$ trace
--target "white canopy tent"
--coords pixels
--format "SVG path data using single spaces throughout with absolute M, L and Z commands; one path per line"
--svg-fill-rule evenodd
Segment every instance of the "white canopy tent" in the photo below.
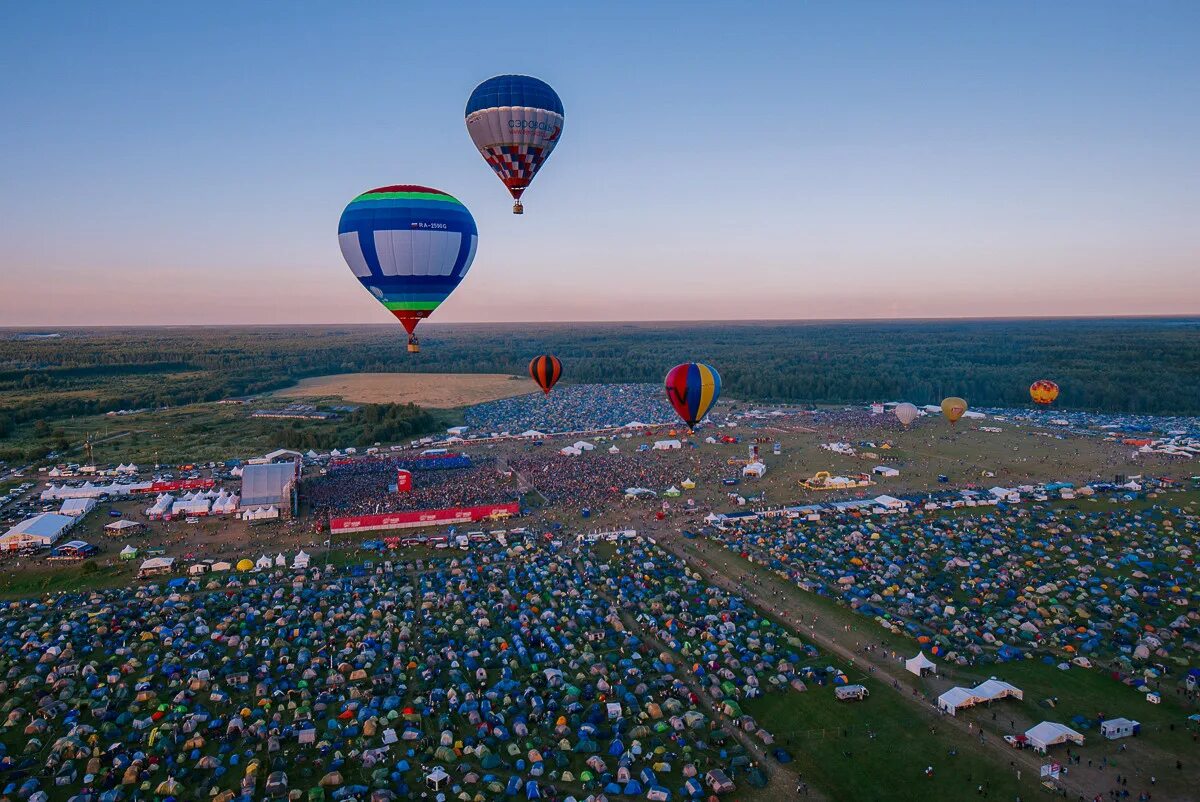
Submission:
M 762 461 L 756 461 L 742 467 L 742 477 L 749 477 L 760 478 L 766 474 L 767 466 Z
M 936 664 L 925 656 L 921 650 L 918 655 L 905 661 L 905 666 L 906 670 L 918 676 L 923 676 L 927 671 L 936 674 L 937 670 Z
M 1032 747 L 1038 751 L 1045 752 L 1052 746 L 1068 742 L 1072 742 L 1078 745 L 1083 745 L 1084 741 L 1083 735 L 1065 725 L 1053 722 L 1044 721 L 1025 731 L 1025 735 Z
M 969 689 L 960 687 L 954 687 L 939 696 L 937 702 L 937 708 L 951 715 L 956 715 L 957 710 L 982 703 L 1009 697 L 1023 699 L 1023 690 L 1006 682 L 994 679 L 990 679 L 973 688 Z

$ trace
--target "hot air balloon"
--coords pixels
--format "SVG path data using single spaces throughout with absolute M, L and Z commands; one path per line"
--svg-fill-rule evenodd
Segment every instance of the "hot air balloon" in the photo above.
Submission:
M 1033 402 L 1040 405 L 1050 405 L 1056 400 L 1059 394 L 1059 387 L 1054 381 L 1040 379 L 1033 382 L 1029 390 L 1030 395 Z
M 699 363 L 684 363 L 671 369 L 665 380 L 666 396 L 681 419 L 691 428 L 703 419 L 719 398 L 722 380 L 716 370 L 707 364 Z
M 916 406 L 908 402 L 904 402 L 897 405 L 894 410 L 894 414 L 906 428 L 919 417 L 920 413 Z
M 549 395 L 550 391 L 561 377 L 562 373 L 562 365 L 559 359 L 551 355 L 541 355 L 530 361 L 528 369 L 531 377 L 543 391 L 545 395 Z
M 470 96 L 465 110 L 467 130 L 474 144 L 508 189 L 514 200 L 513 214 L 523 214 L 521 196 L 554 149 L 562 133 L 564 121 L 564 110 L 561 100 L 550 86 L 537 78 L 521 75 L 501 75 L 489 79 L 478 85 Z
M 956 423 L 964 414 L 968 408 L 968 404 L 964 399 L 957 397 L 947 397 L 941 403 L 941 407 L 944 417 L 952 424 Z
M 339 221 L 339 243 L 345 260 L 358 281 L 403 324 L 409 335 L 408 351 L 416 353 L 420 345 L 413 331 L 420 320 L 429 316 L 458 285 L 469 270 L 476 252 L 478 237 L 475 221 L 465 206 L 452 196 L 438 190 L 416 185 L 397 185 L 373 189 L 356 197 L 345 209 Z

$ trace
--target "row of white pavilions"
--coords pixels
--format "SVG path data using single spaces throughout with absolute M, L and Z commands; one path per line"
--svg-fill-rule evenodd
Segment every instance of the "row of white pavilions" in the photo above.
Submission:
M 956 715 L 959 710 L 1008 698 L 1023 700 L 1024 693 L 1021 689 L 1005 681 L 991 678 L 972 688 L 952 687 L 937 698 L 937 708 L 948 715 Z M 1053 746 L 1070 742 L 1082 746 L 1085 738 L 1082 734 L 1063 724 L 1049 721 L 1042 721 L 1025 731 L 1024 739 L 1028 746 L 1044 754 Z M 1105 738 L 1115 739 L 1136 735 L 1140 729 L 1140 723 L 1124 718 L 1114 718 L 1100 722 L 1100 732 Z M 905 661 L 906 670 L 918 676 L 937 672 L 937 665 L 920 651 L 917 656 Z
M 212 515 L 229 515 L 236 514 L 244 520 L 261 520 L 281 517 L 279 509 L 275 505 L 259 506 L 240 509 L 240 499 L 238 495 L 222 489 L 218 491 L 198 491 L 186 493 L 178 498 L 167 492 L 158 495 L 154 504 L 144 511 L 150 520 L 169 520 L 179 517 L 200 517 Z
M 280 552 L 274 559 L 264 554 L 256 561 L 243 559 L 235 563 L 221 560 L 207 560 L 190 564 L 187 568 L 188 575 L 195 576 L 210 572 L 251 571 L 259 571 L 288 567 L 287 558 Z M 171 557 L 153 557 L 144 561 L 139 568 L 139 577 L 147 577 L 162 574 L 169 574 L 176 571 L 176 559 Z M 291 568 L 297 570 L 303 570 L 309 568 L 311 556 L 301 549 L 293 558 Z M 138 556 L 138 549 L 128 544 L 120 553 L 122 560 L 133 560 Z

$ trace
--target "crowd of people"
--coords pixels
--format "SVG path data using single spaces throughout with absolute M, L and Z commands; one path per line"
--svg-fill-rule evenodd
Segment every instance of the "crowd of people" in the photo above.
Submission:
M 633 422 L 648 424 L 663 424 L 677 422 L 678 417 L 666 399 L 662 386 L 655 384 L 578 384 L 557 386 L 550 395 L 532 394 L 503 399 L 473 406 L 466 411 L 465 421 L 474 434 L 508 432 L 513 435 L 529 430 L 548 433 L 585 431 L 621 427 Z
M 510 458 L 507 465 L 547 500 L 577 509 L 607 501 L 620 501 L 628 488 L 648 489 L 659 495 L 671 487 L 678 488 L 685 479 L 715 484 L 722 478 L 737 473 L 720 456 L 691 450 L 682 458 L 679 451 L 666 452 L 658 451 L 609 453 L 601 444 L 595 450 L 574 456 L 546 450 Z
M 319 515 L 359 515 L 457 507 L 513 501 L 519 497 L 518 488 L 511 478 L 499 470 L 494 459 L 473 459 L 471 467 L 439 470 L 411 470 L 411 488 L 404 492 L 397 492 L 397 461 L 382 459 L 369 459 L 330 467 L 324 475 L 304 479 L 301 492 L 312 510 Z
M 644 797 L 655 788 L 686 799 L 703 797 L 705 772 L 718 768 L 756 785 L 767 781 L 738 743 L 743 732 L 771 738 L 738 708 L 739 700 L 765 693 L 791 694 L 809 684 L 839 681 L 799 639 L 749 614 L 741 600 L 687 577 L 672 557 L 650 546 L 635 546 L 612 562 L 588 551 L 553 550 L 532 535 L 523 544 L 482 545 L 465 556 L 386 571 L 379 566 L 342 576 L 305 570 L 225 575 L 176 587 L 114 588 L 7 604 L 0 609 L 0 693 L 5 701 L 0 728 L 0 768 L 14 798 L 44 800 L 50 794 L 102 802 L 167 798 L 229 802 L 299 793 L 309 799 L 402 800 L 420 795 L 434 766 L 444 768 L 449 795 L 562 799 L 590 793 Z M 654 576 L 670 582 L 682 595 L 667 593 Z M 669 644 L 650 646 L 647 634 Z
M 372 459 L 330 467 L 324 475 L 307 478 L 301 491 L 314 513 L 338 515 L 382 513 L 517 501 L 526 490 L 536 490 L 547 501 L 574 511 L 607 501 L 620 502 L 628 488 L 645 488 L 659 495 L 673 486 L 678 489 L 686 479 L 712 486 L 729 477 L 740 475 L 740 466 L 730 466 L 725 457 L 702 447 L 668 451 L 640 450 L 624 441 L 597 438 L 593 449 L 574 456 L 549 447 L 532 445 L 510 457 L 474 459 L 471 468 L 442 470 L 413 470 L 411 491 L 397 493 L 394 460 Z M 610 443 L 621 451 L 609 453 Z
M 1177 507 L 1171 490 L 1159 487 L 1156 499 L 1138 499 L 1129 490 L 1068 505 L 1040 503 L 981 508 L 970 515 L 928 512 L 862 518 L 855 514 L 824 514 L 821 521 L 782 518 L 758 519 L 716 535 L 730 550 L 751 555 L 793 582 L 815 592 L 841 598 L 861 613 L 906 630 L 944 659 L 967 663 L 1022 657 L 1031 650 L 1049 650 L 1068 660 L 1077 657 L 1112 659 L 1140 671 L 1156 663 L 1178 669 L 1198 659 L 1200 631 L 1186 612 L 1200 601 L 1194 563 L 1200 537 L 1200 515 L 1193 502 Z

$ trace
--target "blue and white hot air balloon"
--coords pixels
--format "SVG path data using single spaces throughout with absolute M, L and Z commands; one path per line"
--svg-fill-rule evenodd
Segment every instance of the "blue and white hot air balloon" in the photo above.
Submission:
M 521 196 L 554 149 L 562 133 L 564 121 L 564 109 L 560 98 L 548 84 L 536 78 L 520 75 L 502 75 L 488 79 L 475 88 L 466 105 L 466 127 L 474 144 L 508 189 L 514 200 L 514 214 L 523 214 Z
M 449 194 L 420 185 L 393 185 L 370 190 L 358 196 L 346 207 L 339 221 L 339 243 L 345 260 L 358 281 L 403 324 L 409 335 L 408 351 L 420 351 L 415 329 L 419 321 L 429 316 L 456 288 L 471 267 L 478 243 L 477 226 L 466 206 Z

